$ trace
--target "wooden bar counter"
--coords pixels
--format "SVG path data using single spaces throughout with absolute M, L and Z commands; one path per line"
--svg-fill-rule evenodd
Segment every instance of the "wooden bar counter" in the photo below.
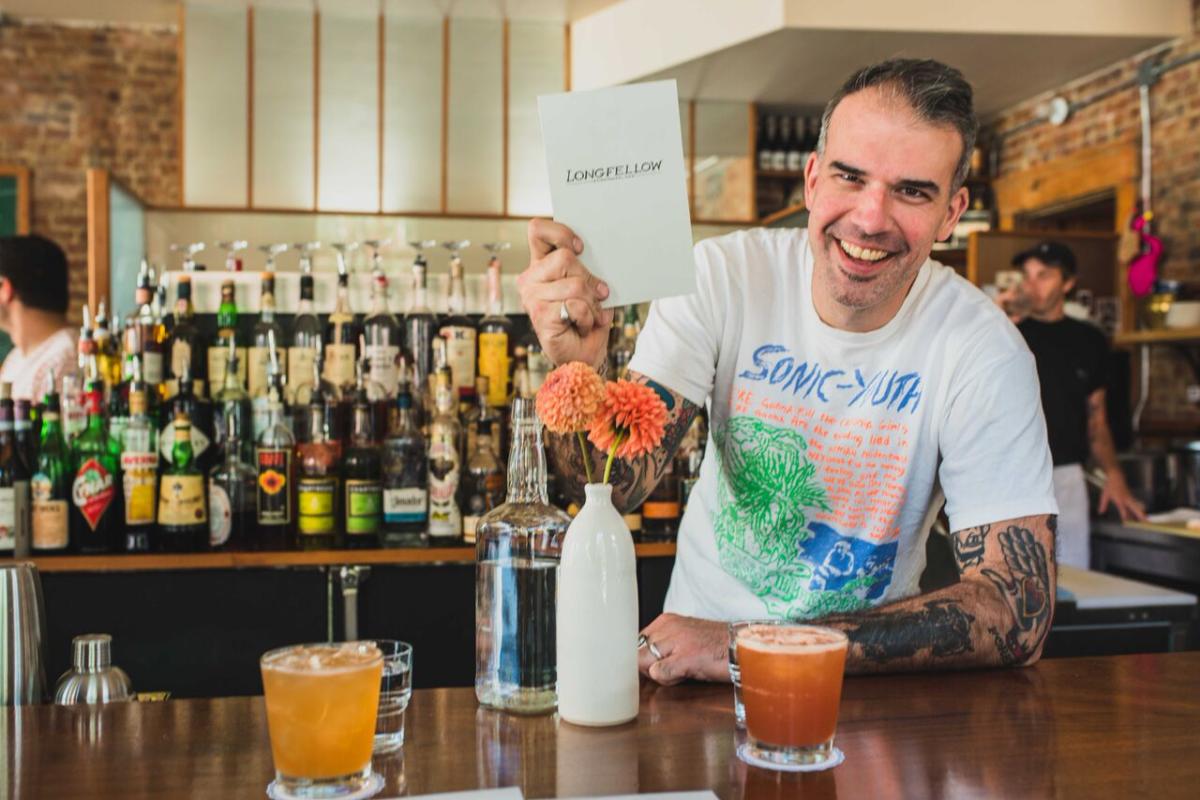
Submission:
M 844 764 L 828 772 L 798 775 L 748 768 L 735 755 L 736 742 L 729 685 L 643 686 L 641 715 L 635 723 L 612 729 L 580 729 L 551 717 L 517 718 L 479 709 L 471 689 L 417 690 L 407 715 L 407 742 L 401 754 L 375 763 L 389 782 L 379 797 L 515 785 L 529 798 L 711 789 L 723 800 L 794 798 L 886 798 L 1195 797 L 1200 776 L 1200 652 L 1042 661 L 1033 668 L 983 672 L 848 678 L 836 743 L 847 754 Z M 264 708 L 259 696 L 85 708 L 44 706 L 0 709 L 0 737 L 9 797 L 89 800 L 149 798 L 262 798 L 273 774 Z

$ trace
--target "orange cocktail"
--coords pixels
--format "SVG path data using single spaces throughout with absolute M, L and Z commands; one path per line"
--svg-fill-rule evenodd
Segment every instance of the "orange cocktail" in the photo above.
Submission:
M 272 797 L 331 797 L 360 791 L 369 778 L 383 661 L 381 652 L 370 642 L 300 645 L 270 651 L 260 659 L 271 745 L 276 774 Z
M 848 641 L 845 634 L 833 629 L 801 625 L 748 625 L 737 634 L 737 646 L 750 755 L 760 760 L 781 764 L 818 764 L 829 759 L 833 752 L 832 742 L 837 722 Z

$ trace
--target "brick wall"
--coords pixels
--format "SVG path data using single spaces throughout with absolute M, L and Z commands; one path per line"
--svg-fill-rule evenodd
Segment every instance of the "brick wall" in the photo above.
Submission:
M 1168 257 L 1163 266 L 1164 277 L 1200 283 L 1200 60 L 1168 73 L 1151 89 L 1152 111 L 1152 170 L 1154 233 L 1164 238 Z M 1079 110 L 1063 125 L 1037 124 L 1003 138 L 998 160 L 999 175 L 1008 174 L 1094 147 L 1123 142 L 1140 144 L 1139 92 L 1134 87 Z M 1167 421 L 1200 430 L 1200 408 L 1187 404 L 1184 387 L 1200 381 L 1184 359 L 1170 348 L 1156 347 L 1152 349 L 1151 392 L 1144 420 L 1148 424 Z M 1034 117 L 1038 105 L 1054 94 L 1075 102 L 1134 77 L 1144 55 L 1122 61 L 1086 79 L 1063 86 L 1006 111 L 989 126 L 991 133 L 1002 133 Z M 1160 53 L 1165 62 L 1200 52 L 1200 0 L 1194 0 L 1195 20 L 1192 34 Z
M 16 21 L 0 26 L 0 163 L 24 165 L 32 170 L 32 230 L 60 243 L 70 262 L 71 318 L 77 321 L 86 296 L 86 167 L 104 167 L 139 196 L 151 203 L 174 204 L 180 202 L 178 135 L 179 78 L 176 30 L 141 27 L 81 26 Z

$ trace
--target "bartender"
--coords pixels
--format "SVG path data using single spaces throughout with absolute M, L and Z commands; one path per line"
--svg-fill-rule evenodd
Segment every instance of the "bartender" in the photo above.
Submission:
M 0 237 L 0 327 L 12 340 L 14 346 L 0 366 L 0 382 L 11 383 L 13 398 L 35 401 L 50 387 L 51 375 L 56 380 L 66 373 L 76 371 L 76 336 L 66 318 L 68 303 L 68 269 L 65 254 L 55 243 L 40 235 Z
M 1021 270 L 1024 278 L 1014 292 L 1021 294 L 1021 302 L 1013 304 L 1026 312 L 1017 326 L 1035 357 L 1052 458 L 1054 487 L 1059 510 L 1058 562 L 1085 569 L 1090 566 L 1090 536 L 1088 499 L 1083 466 L 1090 454 L 1107 479 L 1099 499 L 1098 512 L 1104 514 L 1111 505 L 1123 521 L 1145 519 L 1144 508 L 1131 494 L 1120 467 L 1107 420 L 1105 390 L 1108 344 L 1103 334 L 1094 325 L 1065 316 L 1065 301 L 1076 284 L 1076 259 L 1070 247 L 1055 241 L 1044 241 L 1014 257 L 1013 266 Z

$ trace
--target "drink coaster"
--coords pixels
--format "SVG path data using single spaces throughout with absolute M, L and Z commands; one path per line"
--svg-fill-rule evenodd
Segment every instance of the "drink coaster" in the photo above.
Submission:
M 380 774 L 373 772 L 368 777 L 364 785 L 359 789 L 347 794 L 328 796 L 337 800 L 365 800 L 377 794 L 384 788 L 385 780 Z M 295 796 L 285 793 L 282 788 L 278 786 L 276 781 L 272 781 L 267 788 L 267 796 L 273 800 L 296 800 Z
M 737 755 L 741 760 L 750 765 L 769 770 L 789 772 L 815 772 L 831 769 L 843 763 L 845 757 L 843 752 L 836 746 L 831 749 L 830 757 L 823 762 L 812 764 L 784 764 L 759 758 L 751 754 L 749 743 L 743 743 L 737 747 Z

